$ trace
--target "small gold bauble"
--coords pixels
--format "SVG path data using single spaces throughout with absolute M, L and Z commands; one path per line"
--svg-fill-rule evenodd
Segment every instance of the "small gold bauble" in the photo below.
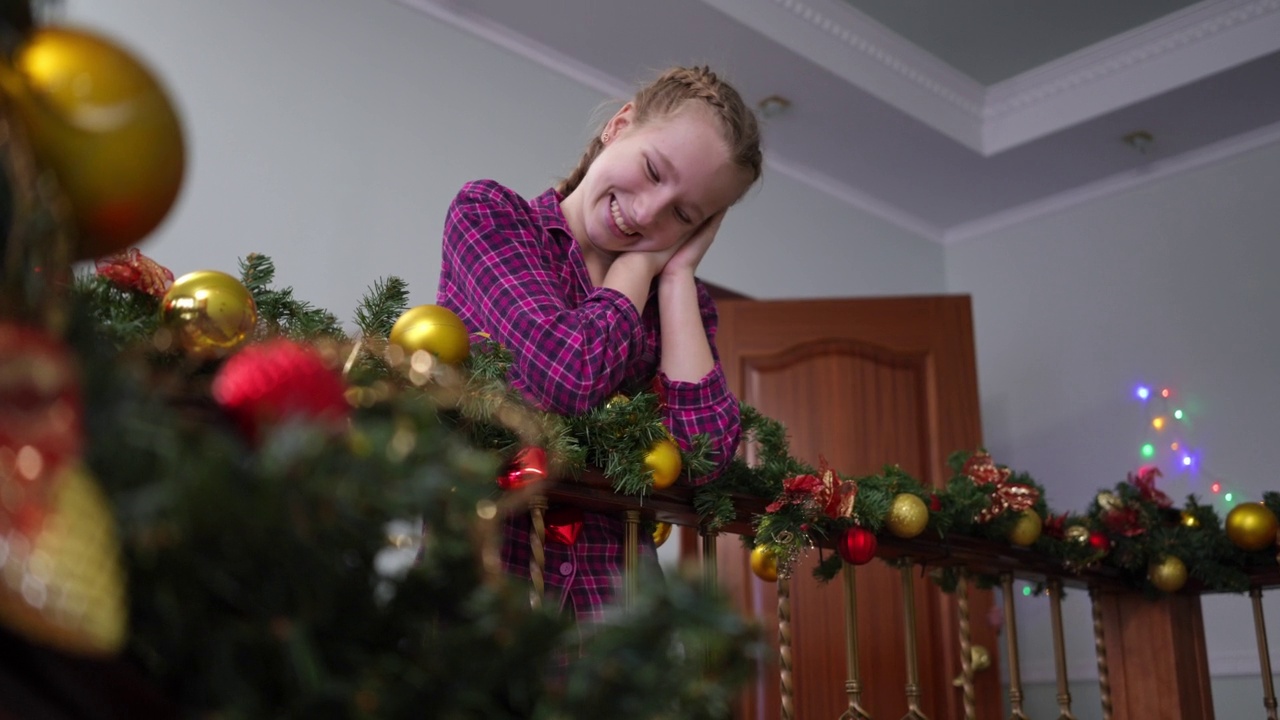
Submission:
M 669 522 L 657 521 L 653 531 L 653 538 L 655 547 L 661 547 L 669 538 L 672 532 L 672 526 Z
M 1171 555 L 1162 557 L 1159 561 L 1151 563 L 1149 567 L 1148 579 L 1157 588 L 1165 592 L 1175 592 L 1183 587 L 1186 582 L 1188 575 L 1186 566 L 1180 558 Z
M 667 488 L 674 484 L 679 477 L 682 469 L 682 461 L 679 447 L 674 440 L 667 438 L 656 442 L 645 456 L 645 465 L 651 472 L 653 480 L 653 489 L 660 490 Z
M 909 493 L 899 493 L 893 500 L 886 524 L 891 533 L 900 538 L 911 538 L 920 534 L 927 526 L 929 518 L 928 509 L 923 500 L 916 495 Z
M 1034 543 L 1042 533 L 1043 522 L 1039 515 L 1032 509 L 1027 509 L 1022 512 L 1011 529 L 1008 536 L 1010 543 L 1017 546 L 1026 547 Z
M 626 405 L 631 401 L 625 394 L 618 393 L 611 396 L 606 403 L 606 407 L 610 409 L 615 409 Z
M 1181 519 L 1180 521 L 1183 526 L 1194 529 L 1200 527 L 1200 522 L 1197 516 L 1192 512 L 1184 510 L 1181 514 Z
M 1090 532 L 1084 525 L 1073 525 L 1066 528 L 1064 532 L 1064 540 L 1068 542 L 1082 546 L 1088 544 Z
M 1277 519 L 1274 513 L 1262 502 L 1252 502 L 1239 504 L 1229 512 L 1225 521 L 1225 530 L 1228 537 L 1236 546 L 1247 551 L 1261 550 L 1270 546 L 1275 542 L 1277 535 Z
M 38 156 L 53 172 L 67 200 L 79 231 L 78 258 L 99 257 L 140 242 L 164 219 L 178 195 L 185 167 L 183 132 L 178 116 L 155 75 L 138 58 L 108 38 L 84 30 L 48 25 L 29 34 L 13 51 L 12 66 L 0 66 L 0 81 L 29 134 Z
M 251 293 L 239 280 L 225 273 L 212 270 L 190 272 L 177 279 L 163 297 L 161 308 L 162 321 L 169 329 L 179 347 L 194 355 L 207 356 L 222 354 L 239 346 L 253 333 L 257 320 L 256 307 Z
M 442 306 L 427 304 L 411 308 L 401 315 L 393 326 L 389 338 L 390 342 L 403 348 L 407 357 L 419 350 L 425 350 L 438 358 L 441 362 L 452 365 L 466 360 L 470 353 L 469 333 L 462 320 L 452 311 Z
M 1117 510 L 1123 508 L 1123 502 L 1118 496 L 1110 492 L 1099 492 L 1096 498 L 1097 504 L 1102 511 L 1107 511 Z
M 763 545 L 757 545 L 750 554 L 750 566 L 753 573 L 762 580 L 768 582 L 776 582 L 778 575 L 777 557 L 773 552 Z

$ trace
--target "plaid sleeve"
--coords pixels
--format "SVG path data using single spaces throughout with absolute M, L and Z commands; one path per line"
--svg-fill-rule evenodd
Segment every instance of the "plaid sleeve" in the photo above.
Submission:
M 709 474 L 689 480 L 690 484 L 698 485 L 707 483 L 719 476 L 735 456 L 740 439 L 741 429 L 738 399 L 730 391 L 714 341 L 719 321 L 714 302 L 704 286 L 699 282 L 697 286 L 700 311 L 715 362 L 713 369 L 697 383 L 674 381 L 660 373 L 659 378 L 664 391 L 667 408 L 667 426 L 683 449 L 688 450 L 695 435 L 707 434 L 717 467 Z
M 641 347 L 640 316 L 624 294 L 608 288 L 595 288 L 580 305 L 572 308 L 561 282 L 565 271 L 549 249 L 540 227 L 536 227 L 522 199 L 499 184 L 487 181 L 467 184 L 451 204 L 445 224 L 443 258 L 452 279 L 452 290 L 438 301 L 460 313 L 472 331 L 483 331 L 512 352 L 513 364 L 508 375 L 511 384 L 542 409 L 563 414 L 580 414 L 601 403 L 621 383 L 629 358 L 635 356 Z

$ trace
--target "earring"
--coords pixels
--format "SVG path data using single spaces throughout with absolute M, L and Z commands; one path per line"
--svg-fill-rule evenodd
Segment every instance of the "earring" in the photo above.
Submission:
M 609 139 L 609 134 L 606 130 L 606 132 L 602 133 L 601 138 L 602 143 L 607 143 Z

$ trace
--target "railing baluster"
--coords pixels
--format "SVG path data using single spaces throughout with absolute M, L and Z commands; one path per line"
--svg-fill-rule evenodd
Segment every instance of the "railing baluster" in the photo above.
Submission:
M 839 720 L 872 720 L 861 704 L 861 689 L 858 649 L 856 578 L 856 566 L 846 563 L 843 569 L 844 582 L 846 595 L 846 647 L 848 679 L 846 683 L 846 693 L 848 697 L 848 709 L 840 716 Z
M 922 693 L 919 681 L 917 650 L 917 623 L 912 574 L 913 564 L 910 558 L 904 558 L 900 571 L 902 582 L 905 624 L 905 636 L 907 671 L 907 680 L 906 691 L 908 710 L 901 720 L 928 720 L 921 710 L 919 704 Z
M 717 547 L 716 543 L 718 532 L 704 527 L 699 529 L 702 540 L 702 569 L 704 586 L 709 592 L 717 588 Z
M 1274 689 L 1262 603 L 1262 588 L 1254 587 L 1250 591 L 1253 609 L 1255 628 L 1260 656 L 1264 695 L 1264 706 L 1267 711 L 1267 720 L 1277 720 L 1277 702 Z
M 624 600 L 627 607 L 632 606 L 635 602 L 638 589 L 639 539 L 640 511 L 635 509 L 625 510 L 624 519 L 625 526 L 624 549 Z
M 1022 708 L 1023 695 L 1020 677 L 1020 663 L 1018 649 L 1016 610 L 1014 606 L 1013 583 L 1013 578 L 1011 574 L 1002 574 L 1001 581 L 1004 609 L 1006 633 L 1006 644 L 1009 668 L 1009 701 L 1011 709 L 1010 720 L 1030 720 Z
M 780 576 L 777 581 L 780 672 L 780 708 L 782 720 L 793 720 L 794 702 L 792 679 L 791 618 L 790 597 L 790 578 Z
M 959 576 L 956 593 L 958 607 L 961 661 L 961 672 L 962 695 L 965 720 L 975 720 L 976 714 L 976 704 L 974 682 L 974 675 L 968 594 L 968 585 L 967 574 L 962 571 Z
M 548 502 L 546 496 L 538 494 L 531 498 L 529 507 L 531 516 L 532 532 L 530 536 L 530 577 L 532 584 L 531 604 L 535 609 L 542 606 L 545 590 L 544 570 L 545 566 L 545 542 L 546 532 L 544 515 L 548 507 Z
M 1076 720 L 1071 710 L 1071 699 L 1067 676 L 1065 645 L 1061 608 L 1062 590 L 1061 580 L 1055 578 L 1049 580 L 1047 584 L 1050 602 L 1058 693 L 1057 700 L 1060 710 L 1058 720 Z
M 1102 720 L 1111 720 L 1113 715 L 1109 672 L 1101 608 L 1097 600 L 1097 592 L 1095 588 L 1090 588 L 1090 598 L 1092 610 L 1092 618 L 1100 688 L 1100 698 L 1102 713 Z

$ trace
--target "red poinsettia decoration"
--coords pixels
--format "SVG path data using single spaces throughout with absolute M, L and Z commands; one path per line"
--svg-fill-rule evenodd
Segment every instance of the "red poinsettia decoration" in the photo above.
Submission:
M 1039 498 L 1039 491 L 1031 485 L 1009 481 L 1012 472 L 1009 468 L 996 465 L 989 454 L 982 450 L 973 454 L 966 462 L 962 471 L 975 485 L 988 487 L 990 491 L 990 505 L 975 516 L 975 521 L 981 523 L 989 522 L 1004 512 L 1021 512 L 1034 506 Z
M 802 504 L 808 503 L 832 519 L 852 518 L 857 491 L 856 482 L 841 480 L 837 473 L 828 467 L 823 459 L 822 464 L 821 475 L 805 474 L 783 480 L 783 496 L 766 506 L 766 512 L 773 513 L 787 505 Z
M 1143 534 L 1145 530 L 1141 523 L 1141 517 L 1138 509 L 1130 506 L 1125 506 L 1105 512 L 1101 517 L 1101 521 L 1109 532 L 1127 537 L 1132 537 Z
M 1140 467 L 1136 473 L 1132 472 L 1128 474 L 1128 481 L 1137 487 L 1141 497 L 1144 501 L 1152 503 L 1161 508 L 1172 508 L 1172 500 L 1162 491 L 1155 487 L 1156 478 L 1161 477 L 1162 473 L 1154 464 Z
M 1065 512 L 1058 515 L 1054 515 L 1050 514 L 1043 524 L 1043 533 L 1048 537 L 1060 540 L 1064 538 L 1066 521 L 1070 513 Z
M 172 272 L 144 255 L 135 247 L 126 250 L 110 254 L 95 260 L 96 273 L 106 278 L 119 287 L 144 293 L 158 298 L 163 297 L 173 284 L 174 276 Z

